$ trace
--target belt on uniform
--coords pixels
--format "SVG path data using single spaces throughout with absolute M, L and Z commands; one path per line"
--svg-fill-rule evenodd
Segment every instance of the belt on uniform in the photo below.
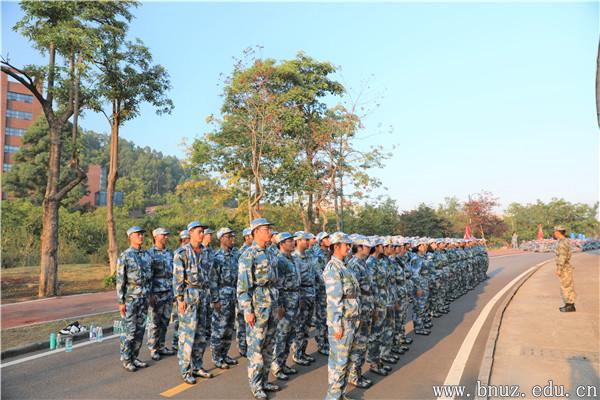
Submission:
M 344 299 L 356 299 L 357 297 L 356 295 L 352 295 L 346 296 L 345 294 Z
M 297 292 L 300 290 L 298 289 L 283 289 L 284 292 Z
M 361 294 L 364 295 L 370 295 L 372 294 L 371 291 L 366 290 L 362 290 L 361 288 Z
M 300 287 L 307 288 L 312 288 L 315 286 L 311 285 L 303 285 Z
M 188 281 L 185 281 L 186 285 L 188 288 L 199 289 L 205 289 L 206 287 L 207 286 L 203 283 L 204 284 L 193 284 Z

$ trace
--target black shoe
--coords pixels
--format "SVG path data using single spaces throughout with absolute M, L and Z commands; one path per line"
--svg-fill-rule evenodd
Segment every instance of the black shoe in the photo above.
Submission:
M 403 339 L 404 343 L 409 344 L 411 344 L 413 341 L 413 339 L 409 337 L 404 337 Z
M 193 385 L 197 383 L 196 379 L 191 375 L 190 375 L 183 377 L 183 381 L 188 384 Z
M 273 373 L 273 375 L 276 379 L 281 380 L 287 381 L 289 378 L 286 374 L 281 371 L 280 371 L 276 373 Z
M 151 355 L 151 359 L 155 361 L 159 361 L 161 358 L 160 354 L 157 352 L 152 352 Z
M 365 382 L 359 379 L 352 379 L 348 381 L 349 384 L 358 388 L 365 389 L 369 387 L 371 385 L 369 385 Z
M 143 362 L 138 359 L 134 359 L 133 361 L 133 365 L 138 368 L 144 368 L 148 367 L 148 364 L 145 362 Z
M 159 349 L 158 354 L 166 356 L 169 356 L 177 354 L 177 351 L 173 349 L 164 348 L 160 350 Z
M 305 359 L 312 363 L 313 362 L 316 360 L 315 358 L 305 353 L 301 356 Z
M 379 366 L 375 365 L 373 365 L 370 367 L 370 371 L 378 375 L 383 376 L 387 376 L 388 374 L 388 372 L 384 369 Z
M 285 365 L 284 365 L 282 369 L 283 373 L 287 375 L 290 375 L 297 374 L 297 370 L 293 368 L 289 367 Z
M 559 308 L 560 311 L 563 312 L 575 312 L 576 310 L 574 303 L 566 303 L 564 306 Z
M 240 353 L 239 353 L 241 357 L 246 358 L 247 358 L 247 352 L 244 352 L 240 351 Z
M 207 379 L 213 378 L 213 374 L 203 369 L 193 370 L 193 375 L 199 377 Z
M 437 312 L 436 312 L 431 315 L 435 318 L 440 318 L 441 316 L 441 314 Z
M 264 390 L 270 392 L 275 392 L 280 390 L 280 388 L 278 385 L 267 382 L 262 386 L 264 386 Z
M 329 354 L 329 350 L 327 349 L 322 349 L 322 348 L 318 350 L 318 354 L 319 353 L 323 355 L 328 356 Z
M 229 365 L 238 365 L 238 361 L 228 356 L 225 356 L 224 359 L 225 363 L 227 363 Z
M 294 357 L 292 358 L 295 363 L 302 366 L 309 366 L 310 364 L 310 362 L 308 360 L 304 359 L 298 359 Z
M 391 352 L 397 355 L 401 355 L 405 353 L 405 349 L 404 351 L 403 346 L 398 346 L 391 349 Z
M 403 352 L 406 352 L 410 350 L 410 347 L 403 345 L 401 345 L 400 348 Z
M 399 361 L 390 355 L 388 355 L 386 356 L 381 357 L 381 360 L 385 362 L 386 363 L 391 364 L 395 364 Z
M 370 385 L 374 384 L 373 383 L 373 381 L 368 378 L 364 376 L 361 376 L 360 379 L 364 381 Z
M 217 361 L 215 362 L 214 363 L 215 367 L 225 370 L 230 368 L 229 364 L 223 361 Z
M 268 398 L 266 394 L 263 390 L 258 390 L 257 392 L 253 393 L 253 397 L 258 400 L 263 400 L 268 399 Z
M 129 362 L 124 362 L 122 365 L 124 369 L 128 371 L 129 372 L 135 372 L 137 369 L 135 365 L 133 363 Z
M 431 332 L 429 330 L 425 329 L 415 329 L 414 333 L 420 335 L 424 335 L 426 336 L 430 334 Z
M 386 365 L 382 365 L 381 367 L 387 372 L 388 372 L 388 373 L 392 371 L 392 368 L 390 366 Z
M 431 322 L 427 322 L 429 323 L 424 324 L 424 327 L 427 329 L 429 329 L 433 327 L 433 324 Z

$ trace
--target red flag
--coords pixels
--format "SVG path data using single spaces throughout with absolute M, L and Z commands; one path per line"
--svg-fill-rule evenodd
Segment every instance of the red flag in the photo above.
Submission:
M 540 224 L 538 224 L 537 239 L 538 240 L 544 240 L 544 235 L 542 229 L 542 225 Z
M 464 239 L 470 239 L 471 237 L 471 231 L 469 225 L 470 224 L 467 224 L 465 230 Z

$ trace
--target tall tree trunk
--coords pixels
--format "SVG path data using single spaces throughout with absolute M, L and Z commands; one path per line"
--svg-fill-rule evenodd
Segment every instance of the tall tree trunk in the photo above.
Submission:
M 107 180 L 107 191 L 106 195 L 108 242 L 108 254 L 110 270 L 111 275 L 115 273 L 117 268 L 117 262 L 118 252 L 116 234 L 116 228 L 114 220 L 114 201 L 113 201 L 116 182 L 118 177 L 118 138 L 120 119 L 119 115 L 120 111 L 120 106 L 117 101 L 113 101 L 113 107 L 110 144 L 109 169 Z
M 60 142 L 59 131 L 60 127 L 57 120 L 49 117 L 48 121 L 50 133 L 50 147 L 46 189 L 42 205 L 43 210 L 42 219 L 42 231 L 40 249 L 40 275 L 38 293 L 38 297 L 54 296 L 58 294 L 58 217 L 59 201 L 56 197 L 58 190 L 60 171 Z M 55 71 L 55 56 L 56 52 L 53 44 L 49 45 L 49 70 L 48 75 L 47 98 L 51 105 Z

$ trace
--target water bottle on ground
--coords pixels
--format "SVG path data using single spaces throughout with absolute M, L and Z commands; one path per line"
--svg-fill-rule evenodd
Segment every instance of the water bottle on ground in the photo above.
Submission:
M 101 327 L 97 327 L 96 330 L 97 330 L 96 335 L 98 343 L 103 341 L 103 328 Z
M 89 332 L 89 338 L 92 342 L 96 341 L 96 334 L 95 327 L 93 322 L 90 323 Z
M 65 342 L 65 352 L 71 352 L 73 348 L 73 337 L 70 335 L 66 337 Z
M 60 333 L 58 333 L 56 339 L 56 348 L 58 349 L 62 347 L 63 337 Z
M 50 335 L 49 340 L 50 350 L 52 350 L 56 349 L 56 333 L 52 332 Z

